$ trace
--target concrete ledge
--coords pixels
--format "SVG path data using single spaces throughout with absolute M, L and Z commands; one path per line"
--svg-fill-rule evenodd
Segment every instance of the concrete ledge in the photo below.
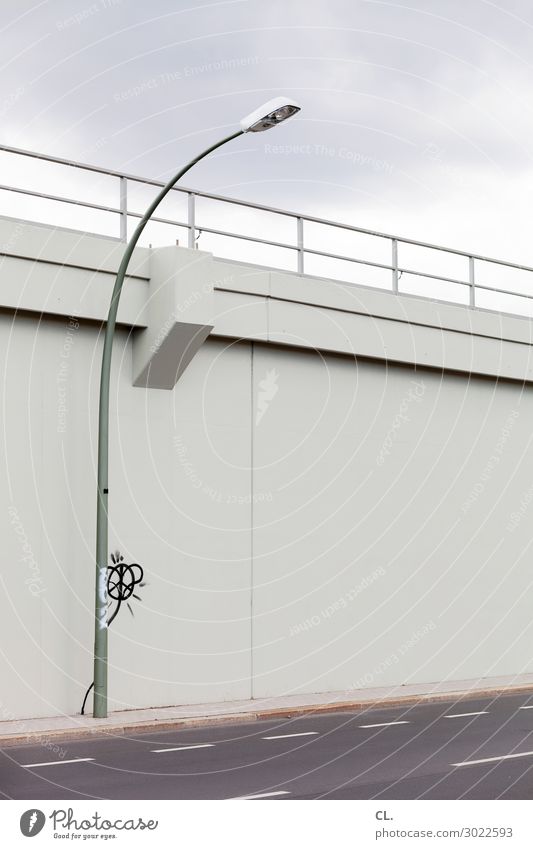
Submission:
M 105 273 L 116 275 L 124 252 L 125 244 L 115 238 L 10 218 L 0 217 L 0 256 L 31 260 L 36 262 Z M 127 277 L 148 280 L 150 276 L 150 266 L 151 249 L 137 246 L 131 259 Z
M 533 339 L 531 319 L 521 315 L 516 316 L 481 308 L 472 309 L 462 305 L 432 299 L 430 294 L 426 297 L 407 294 L 396 295 L 391 292 L 352 283 L 273 271 L 270 275 L 270 295 L 273 299 L 286 300 L 317 307 L 328 308 L 376 319 L 384 319 L 443 330 L 450 330 L 465 334 L 521 343 L 529 345 Z
M 102 321 L 106 318 L 115 278 L 124 250 L 124 244 L 102 236 L 73 232 L 0 218 L 0 265 L 2 273 L 2 287 L 0 297 L 0 306 L 2 310 L 32 312 L 38 315 L 50 315 L 60 317 L 76 316 L 80 320 Z M 119 323 L 142 328 L 148 323 L 145 317 L 151 253 L 150 249 L 138 247 L 135 251 L 128 270 L 118 316 Z
M 225 339 L 259 341 L 295 349 L 302 348 L 386 362 L 529 383 L 533 382 L 533 320 L 409 295 L 397 295 L 363 286 L 221 260 L 206 252 L 173 246 L 152 249 L 137 247 L 129 267 L 118 315 L 119 323 L 136 329 L 133 339 L 133 385 L 171 390 L 209 335 Z M 98 321 L 105 321 L 115 277 L 125 244 L 109 238 L 0 217 L 0 261 L 3 277 L 0 305 L 1 309 Z
M 528 674 L 509 678 L 490 678 L 468 681 L 376 688 L 327 694 L 296 695 L 267 699 L 121 711 L 114 713 L 105 720 L 80 715 L 0 722 L 0 748 L 19 745 L 37 745 L 42 742 L 61 742 L 88 738 L 98 735 L 116 736 L 197 727 L 317 714 L 453 701 L 458 702 L 482 698 L 493 698 L 503 695 L 533 694 L 533 675 Z

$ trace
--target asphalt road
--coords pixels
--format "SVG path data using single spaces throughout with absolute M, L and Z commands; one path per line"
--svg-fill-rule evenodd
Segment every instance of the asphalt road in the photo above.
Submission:
M 46 739 L 39 745 L 5 748 L 0 755 L 0 791 L 5 799 L 230 799 L 253 796 L 277 799 L 533 799 L 533 697 L 516 695 L 497 698 L 327 714 L 118 737 L 97 737 L 80 741 L 60 743 L 61 751 L 55 753 Z

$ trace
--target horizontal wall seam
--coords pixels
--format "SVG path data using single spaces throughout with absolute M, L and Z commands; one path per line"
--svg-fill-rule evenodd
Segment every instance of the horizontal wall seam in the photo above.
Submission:
M 522 345 L 529 347 L 533 344 L 533 327 L 531 341 L 527 341 L 484 333 L 459 329 L 435 324 L 383 315 L 355 309 L 353 310 L 286 297 L 273 296 L 262 293 L 246 292 L 242 290 L 214 286 L 214 292 L 224 292 L 276 301 L 338 312 L 348 315 L 355 315 L 403 324 L 453 333 L 504 342 Z M 494 315 L 493 311 L 476 309 L 476 311 Z M 521 318 L 514 315 L 497 313 L 514 318 Z
M 82 265 L 75 263 L 62 262 L 43 258 L 38 258 L 7 252 L 0 250 L 0 257 L 6 257 L 33 263 L 37 263 L 55 266 L 61 268 L 77 269 L 90 272 L 109 275 L 115 277 L 118 271 L 118 265 L 116 270 L 109 270 L 94 266 Z M 126 279 L 138 279 L 149 283 L 150 277 L 133 272 L 126 274 Z

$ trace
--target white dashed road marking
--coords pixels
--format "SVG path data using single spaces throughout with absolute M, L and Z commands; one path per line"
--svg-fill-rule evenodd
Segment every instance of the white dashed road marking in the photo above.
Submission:
M 289 794 L 289 791 L 281 790 L 283 791 L 279 791 L 263 793 L 238 797 L 235 797 L 231 800 L 247 800 L 258 799 Z
M 409 721 L 394 721 L 396 722 L 381 723 L 362 725 L 359 726 L 359 728 L 372 728 L 385 727 L 399 725 L 409 724 Z
M 155 750 L 151 750 L 151 752 L 156 753 L 172 752 L 176 751 L 180 751 L 212 747 L 215 745 L 211 743 L 207 743 L 205 744 L 200 744 L 160 749 Z
M 261 739 L 268 740 L 274 740 L 290 738 L 317 735 L 318 732 L 311 731 L 309 732 L 305 732 L 286 734 L 282 735 L 266 736 Z
M 459 718 L 466 717 L 483 715 L 488 713 L 488 711 L 478 711 L 480 712 L 475 712 L 455 714 L 446 715 L 444 718 Z
M 456 763 L 451 764 L 451 766 L 459 767 L 480 764 L 488 763 L 530 756 L 533 756 L 533 751 L 529 751 L 531 752 L 526 752 L 499 756 L 482 759 Z
M 93 758 L 78 758 L 76 759 L 64 760 L 60 760 L 49 762 L 38 763 L 28 764 L 21 764 L 22 767 L 26 768 L 30 768 L 48 766 L 53 766 L 70 763 L 74 763 L 92 761 L 95 759 Z

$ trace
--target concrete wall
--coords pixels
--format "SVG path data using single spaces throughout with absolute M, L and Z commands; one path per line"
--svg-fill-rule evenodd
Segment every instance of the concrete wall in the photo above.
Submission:
M 120 548 L 127 560 L 142 563 L 148 584 L 140 593 L 143 603 L 133 602 L 134 619 L 124 607 L 112 628 L 110 659 L 110 695 L 116 707 L 244 698 L 250 693 L 250 549 L 249 506 L 219 504 L 196 487 L 198 483 L 249 494 L 250 470 L 250 355 L 214 342 L 203 348 L 175 394 L 131 386 L 131 344 L 122 332 L 115 351 L 110 480 L 111 549 Z M 95 423 L 99 342 L 96 329 L 82 326 L 71 331 L 66 322 L 0 319 L 0 348 L 5 368 L 3 395 L 5 417 L 1 477 L 3 559 L 0 675 L 2 707 L 17 717 L 77 711 L 92 676 L 95 490 Z M 67 333 L 73 335 L 67 358 L 62 360 Z
M 110 630 L 110 690 L 113 708 L 172 704 L 533 672 L 529 508 L 532 495 L 530 320 L 511 318 L 217 261 L 207 255 L 175 249 L 174 293 L 191 299 L 191 262 L 206 269 L 196 282 L 206 300 L 205 313 L 196 297 L 191 324 L 208 328 L 184 371 L 176 366 L 192 339 L 184 310 L 151 308 L 161 263 L 144 250 L 137 260 L 138 275 L 129 280 L 113 364 L 109 545 L 145 567 L 147 584 L 132 617 L 124 609 Z M 9 222 L 0 222 L 5 229 L 0 347 L 2 368 L 2 449 L 0 453 L 0 521 L 3 555 L 0 630 L 0 719 L 76 712 L 92 676 L 95 509 L 95 433 L 101 342 L 99 316 L 104 316 L 118 250 L 112 240 L 99 239 L 97 249 L 75 235 L 51 230 L 44 240 L 29 224 L 9 248 Z M 142 357 L 158 356 L 159 348 L 142 339 L 161 337 L 162 326 L 175 338 L 175 387 L 165 390 L 132 385 Z M 77 272 L 69 278 L 60 265 L 63 250 Z
M 533 577 L 530 567 L 530 516 L 526 514 L 516 528 L 511 517 L 528 491 L 532 496 L 531 433 L 533 406 L 530 387 L 514 384 L 379 364 L 261 347 L 254 354 L 254 372 L 258 377 L 275 368 L 280 388 L 254 435 L 254 492 L 272 494 L 272 500 L 260 500 L 254 511 L 254 695 L 263 696 L 287 691 L 304 692 L 508 675 L 533 670 L 531 609 Z

